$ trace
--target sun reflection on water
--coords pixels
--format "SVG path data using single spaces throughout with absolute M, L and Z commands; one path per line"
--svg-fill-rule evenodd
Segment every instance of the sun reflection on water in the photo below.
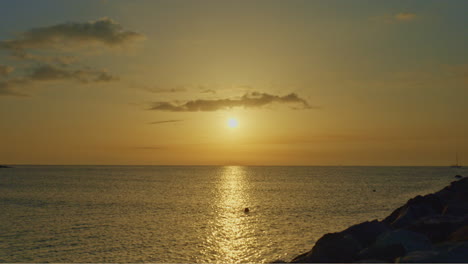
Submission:
M 249 186 L 246 173 L 245 168 L 238 166 L 225 167 L 220 177 L 217 191 L 218 191 L 216 204 L 217 210 L 215 217 L 211 226 L 211 232 L 209 235 L 208 242 L 212 248 L 215 256 L 212 257 L 213 262 L 224 263 L 248 262 L 253 255 L 250 249 L 254 248 L 257 243 L 255 234 L 254 215 L 254 211 L 250 202 Z M 243 211 L 246 207 L 250 207 L 251 212 L 247 213 Z

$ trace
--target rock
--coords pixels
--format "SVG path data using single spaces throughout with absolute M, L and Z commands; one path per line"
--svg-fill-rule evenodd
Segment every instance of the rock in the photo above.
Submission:
M 357 261 L 354 263 L 389 263 L 386 261 L 384 261 L 376 259 L 364 259 L 362 260 Z
M 448 240 L 449 241 L 457 242 L 458 241 L 468 241 L 468 224 L 465 225 L 459 228 L 451 234 L 449 235 Z
M 466 263 L 468 259 L 468 242 L 464 242 L 452 243 L 446 243 L 437 247 L 430 251 L 418 251 L 412 252 L 405 256 L 396 260 L 400 263 Z
M 451 182 L 451 184 L 435 194 L 435 195 L 444 200 L 448 203 L 455 202 L 459 203 L 464 202 L 468 202 L 468 177 L 465 177 L 461 179 L 456 181 Z
M 464 177 L 460 175 L 455 175 L 455 178 L 460 179 Z
M 468 263 L 468 178 L 464 177 L 459 180 L 451 182 L 449 186 L 433 194 L 415 197 L 394 211 L 382 221 L 376 221 L 364 222 L 350 227 L 341 232 L 327 234 L 320 238 L 310 251 L 296 257 L 292 262 L 307 262 L 312 263 L 323 262 L 357 262 L 362 263 L 395 262 L 461 262 Z
M 351 236 L 352 235 L 341 233 L 330 233 L 325 235 L 318 240 L 310 252 L 299 256 L 291 262 L 298 263 L 320 263 L 343 262 L 350 262 L 354 261 L 357 255 L 362 248 L 358 241 Z
M 439 197 L 434 194 L 430 194 L 425 196 L 418 196 L 410 200 L 403 206 L 394 211 L 393 213 L 382 221 L 383 222 L 390 225 L 394 228 L 402 228 L 407 226 L 416 221 L 420 218 L 433 215 L 440 214 L 442 213 L 446 205 L 444 201 Z
M 319 239 L 311 251 L 303 254 L 295 258 L 292 262 L 349 262 L 355 260 L 361 249 L 374 243 L 378 236 L 390 230 L 389 226 L 376 220 L 368 221 L 352 226 L 342 232 L 326 234 L 321 238 Z M 340 254 L 336 254 L 336 252 L 340 252 Z
M 406 252 L 410 252 L 418 250 L 427 250 L 432 248 L 431 244 L 428 238 L 422 234 L 402 229 L 398 229 L 400 230 L 391 231 L 383 234 L 379 236 L 373 246 L 380 248 L 385 248 L 391 245 L 399 245 L 403 246 Z
M 275 260 L 269 263 L 288 263 L 285 261 L 280 259 L 276 259 L 278 260 Z
M 377 237 L 381 234 L 390 231 L 390 227 L 383 223 L 376 220 L 368 221 L 352 226 L 342 232 L 350 235 L 359 242 L 362 247 L 366 247 L 374 243 Z
M 408 227 L 408 230 L 423 234 L 429 238 L 432 243 L 438 243 L 446 240 L 449 235 L 459 228 L 468 223 L 468 218 L 464 217 L 455 216 L 447 215 L 436 215 L 434 216 L 426 217 L 419 220 L 415 222 Z
M 297 256 L 291 260 L 291 263 L 303 263 L 307 262 L 306 260 L 307 256 L 310 252 L 311 251 L 307 252 L 306 252 Z
M 12 168 L 12 167 L 4 165 L 0 165 L 0 168 Z
M 455 216 L 464 216 L 468 215 L 468 203 L 452 203 L 447 205 L 446 205 L 444 209 L 442 214 L 444 215 Z
M 394 261 L 397 263 L 423 263 L 432 262 L 431 260 L 435 259 L 438 255 L 438 253 L 433 251 L 415 251 L 403 257 L 398 258 Z
M 374 246 L 372 246 L 367 248 L 361 251 L 358 256 L 358 259 L 365 260 L 371 259 L 372 260 L 376 260 L 389 263 L 390 262 L 394 262 L 395 259 L 399 257 L 403 256 L 407 253 L 406 252 L 405 248 L 400 244 L 393 244 L 382 247 Z

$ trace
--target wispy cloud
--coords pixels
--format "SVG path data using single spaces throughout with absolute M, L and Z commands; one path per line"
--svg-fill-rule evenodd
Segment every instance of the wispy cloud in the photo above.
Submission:
M 166 88 L 162 88 L 154 87 L 156 88 L 145 87 L 144 89 L 150 92 L 155 93 L 174 93 L 185 92 L 188 90 L 184 87 Z
M 148 124 L 153 124 L 153 125 L 157 124 L 172 123 L 184 121 L 185 120 L 178 119 L 176 120 L 163 120 L 159 121 L 151 122 Z
M 109 82 L 118 80 L 118 77 L 112 75 L 103 70 L 82 69 L 74 70 L 64 69 L 49 65 L 41 65 L 30 70 L 32 71 L 20 77 L 12 78 L 0 81 L 0 96 L 27 96 L 26 93 L 18 91 L 18 89 L 31 86 L 42 83 L 54 81 L 72 81 L 82 83 L 88 83 Z
M 215 111 L 233 108 L 236 107 L 253 108 L 265 106 L 273 103 L 288 104 L 294 104 L 299 106 L 294 109 L 308 109 L 313 108 L 306 100 L 293 93 L 283 96 L 272 95 L 265 93 L 254 92 L 245 94 L 239 98 L 213 99 L 212 100 L 202 99 L 193 100 L 180 103 L 169 102 L 165 101 L 161 102 L 154 102 L 148 110 L 179 112 Z
M 216 94 L 216 91 L 212 89 L 205 89 L 203 90 L 199 93 L 203 93 Z
M 24 97 L 29 96 L 25 93 L 21 92 L 16 89 L 18 87 L 28 82 L 23 80 L 17 79 L 9 79 L 11 80 L 4 81 L 0 81 L 0 96 L 13 96 Z
M 43 65 L 34 69 L 30 76 L 26 76 L 32 81 L 43 81 L 66 80 L 73 80 L 85 83 L 90 82 L 107 82 L 119 79 L 104 71 L 92 70 L 85 69 L 73 70 L 68 70 L 49 65 Z
M 71 22 L 45 27 L 37 27 L 18 34 L 17 38 L 3 41 L 0 42 L 0 48 L 18 52 L 27 49 L 68 49 L 93 44 L 108 46 L 117 46 L 126 44 L 138 40 L 144 39 L 143 35 L 134 31 L 124 30 L 120 24 L 109 18 L 104 17 L 95 21 L 91 21 L 82 23 Z

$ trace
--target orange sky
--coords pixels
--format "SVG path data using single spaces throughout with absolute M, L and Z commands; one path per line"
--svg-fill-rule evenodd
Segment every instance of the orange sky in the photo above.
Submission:
M 0 164 L 86 164 L 215 165 L 451 165 L 458 151 L 462 163 L 468 159 L 468 123 L 464 121 L 468 115 L 468 59 L 467 2 L 461 1 L 279 1 L 222 2 L 216 1 L 179 2 L 173 1 L 79 1 L 66 3 L 51 0 L 34 2 L 6 1 L 0 12 L 0 24 L 7 25 L 0 30 Z M 235 118 L 240 125 L 235 128 L 227 127 L 228 118 Z

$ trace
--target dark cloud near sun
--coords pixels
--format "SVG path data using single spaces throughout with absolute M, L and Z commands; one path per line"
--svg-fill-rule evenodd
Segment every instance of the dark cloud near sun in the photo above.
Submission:
M 178 112 L 216 111 L 233 108 L 235 107 L 254 108 L 262 107 L 273 103 L 288 104 L 292 104 L 296 105 L 295 109 L 308 109 L 313 108 L 306 100 L 293 93 L 283 96 L 272 95 L 267 93 L 251 92 L 253 93 L 248 93 L 238 98 L 214 99 L 202 99 L 192 100 L 181 103 L 167 102 L 154 102 L 148 110 Z
M 44 27 L 37 27 L 21 33 L 14 39 L 6 40 L 0 42 L 0 48 L 17 52 L 29 49 L 68 49 L 76 47 L 81 47 L 86 45 L 95 44 L 111 47 L 123 45 L 134 41 L 144 39 L 144 35 L 134 31 L 124 30 L 120 24 L 109 18 L 102 18 L 97 20 L 81 23 L 71 22 Z
M 179 119 L 175 119 L 173 120 L 164 120 L 152 122 L 148 123 L 150 124 L 154 124 L 152 125 L 159 124 L 172 123 L 181 122 L 185 120 Z

